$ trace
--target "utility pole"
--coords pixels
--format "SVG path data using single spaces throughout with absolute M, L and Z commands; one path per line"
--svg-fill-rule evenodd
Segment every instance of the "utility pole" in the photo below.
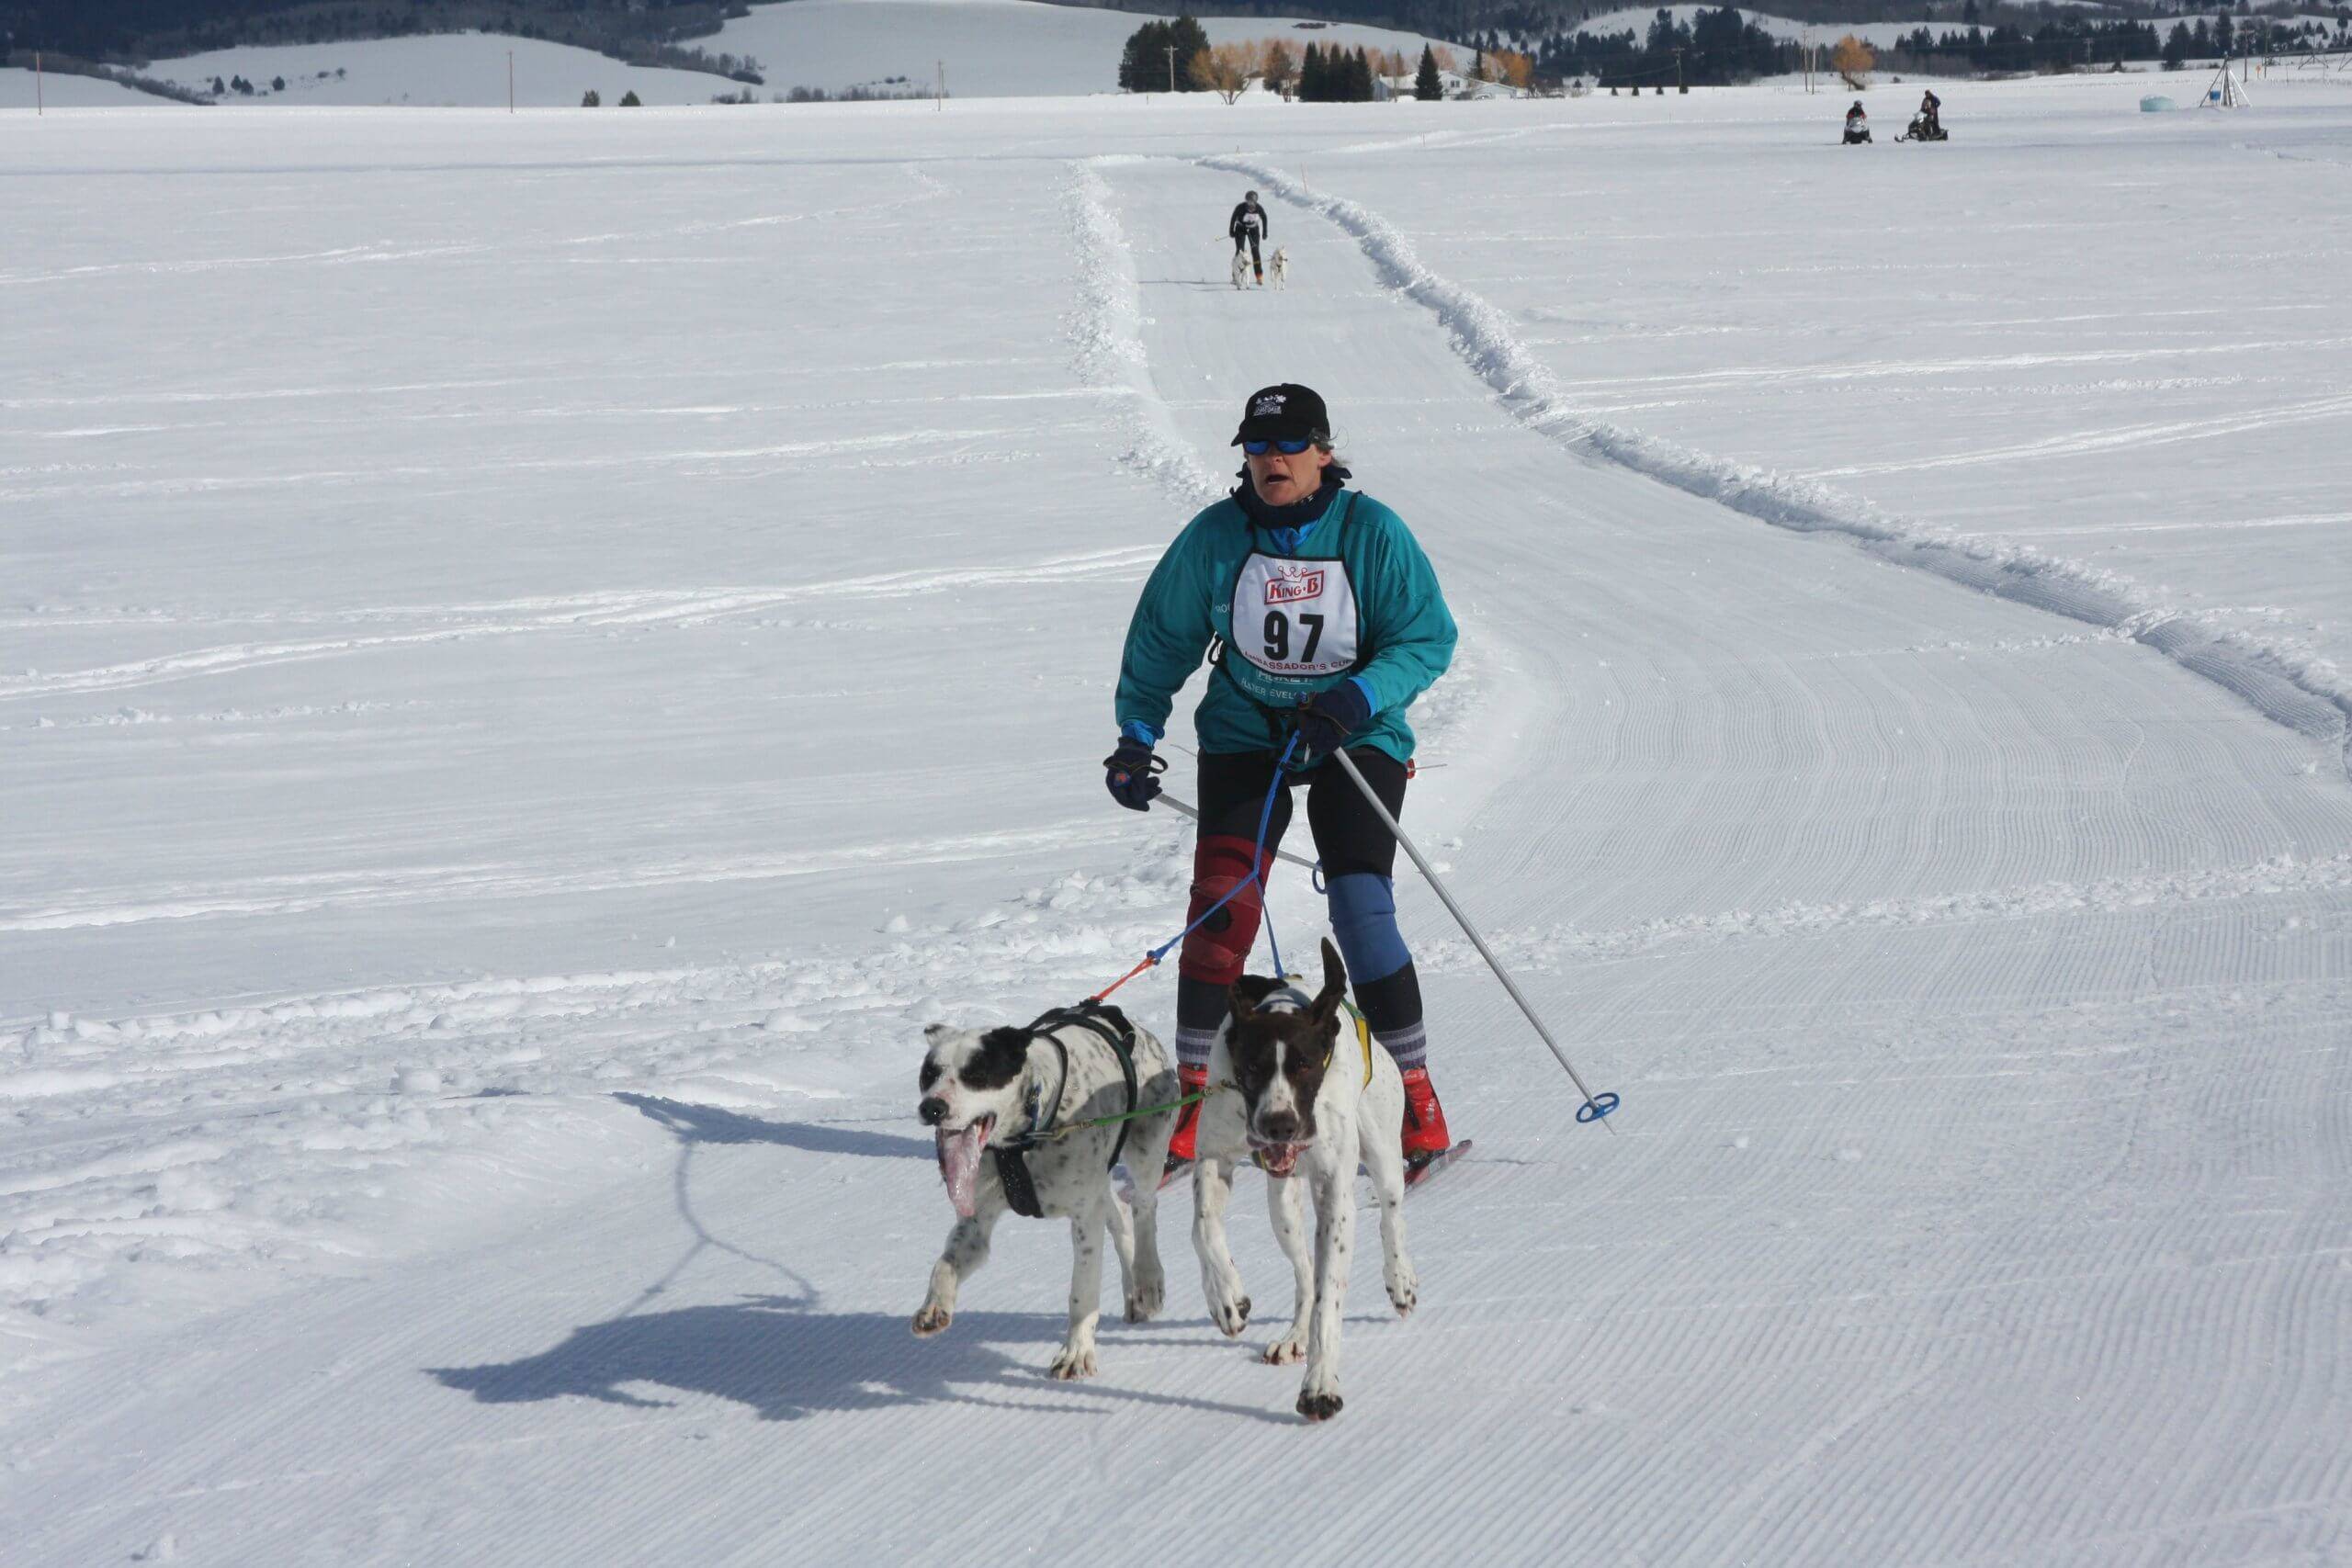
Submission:
M 936 62 L 937 67 L 937 85 L 935 101 L 935 112 L 944 112 L 944 59 Z
M 1687 83 L 1684 79 L 1683 67 L 1683 60 L 1684 51 L 1679 47 L 1675 51 L 1677 64 L 1678 85 L 1678 94 L 1687 96 L 1688 92 Z
M 45 115 L 45 106 L 41 52 L 36 50 L 37 118 Z
M 507 51 L 507 69 L 509 91 L 509 106 L 510 115 L 514 114 L 514 52 L 510 48 Z
M 1176 46 L 1171 44 L 1165 47 L 1169 61 L 1169 90 L 1172 96 L 1176 92 L 1175 71 L 1175 61 Z

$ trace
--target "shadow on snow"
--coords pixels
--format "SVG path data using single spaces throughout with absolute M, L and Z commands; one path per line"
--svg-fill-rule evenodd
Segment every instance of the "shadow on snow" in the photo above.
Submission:
M 563 1342 L 539 1354 L 503 1363 L 426 1370 L 443 1385 L 487 1404 L 518 1404 L 576 1397 L 636 1408 L 663 1409 L 680 1403 L 659 1391 L 729 1399 L 770 1420 L 791 1420 L 815 1414 L 949 1403 L 1037 1413 L 1105 1415 L 1118 1403 L 1199 1410 L 1289 1425 L 1290 1417 L 1258 1408 L 1092 1382 L 1052 1383 L 1044 1377 L 1045 1348 L 1059 1344 L 1068 1322 L 1061 1314 L 959 1313 L 945 1335 L 915 1340 L 902 1314 L 821 1312 L 817 1289 L 795 1269 L 726 1241 L 707 1228 L 692 1201 L 694 1156 L 705 1145 L 771 1144 L 826 1154 L 936 1159 L 931 1141 L 821 1124 L 771 1122 L 715 1107 L 623 1092 L 616 1097 L 668 1128 L 681 1142 L 673 1182 L 679 1216 L 694 1237 L 684 1255 L 618 1316 L 574 1329 Z M 797 1292 L 651 1313 L 640 1311 L 712 1248 L 774 1269 Z M 1107 1356 L 1148 1345 L 1211 1346 L 1110 1332 L 1103 1340 Z M 1012 1346 L 1040 1348 L 1015 1357 Z
M 934 1163 L 937 1157 L 935 1140 L 866 1131 L 831 1123 L 774 1122 L 717 1107 L 625 1092 L 613 1097 L 637 1109 L 677 1135 L 685 1144 L 738 1145 L 765 1143 L 821 1154 L 880 1157 L 910 1157 Z

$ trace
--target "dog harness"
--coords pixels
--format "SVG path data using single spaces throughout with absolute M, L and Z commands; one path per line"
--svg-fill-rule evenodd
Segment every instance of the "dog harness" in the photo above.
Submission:
M 990 1148 L 1010 1208 L 1024 1217 L 1042 1218 L 1045 1214 L 1025 1156 L 1028 1152 L 1059 1136 L 1060 1100 L 1069 1079 L 1069 1052 L 1056 1032 L 1075 1024 L 1095 1034 L 1111 1048 L 1123 1071 L 1127 1113 L 1134 1113 L 1137 1103 L 1137 1077 L 1133 1055 L 1135 1037 L 1133 1027 L 1119 1009 L 1091 999 L 1071 1008 L 1053 1010 L 1035 1021 L 1023 1031 L 1033 1040 L 1044 1038 L 1055 1046 L 1061 1070 L 1053 1104 L 1045 1106 L 1039 1084 L 1032 1080 L 1026 1104 L 1027 1131 L 1019 1138 Z M 1107 1165 L 1115 1167 L 1123 1152 L 1127 1128 L 1122 1120 Z

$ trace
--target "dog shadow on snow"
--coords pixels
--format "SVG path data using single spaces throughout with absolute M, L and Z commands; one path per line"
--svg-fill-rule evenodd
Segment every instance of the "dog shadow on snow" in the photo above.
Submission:
M 614 1096 L 674 1134 L 684 1144 L 741 1145 L 764 1143 L 820 1154 L 876 1157 L 909 1157 L 932 1162 L 937 1158 L 933 1139 L 873 1132 L 836 1123 L 776 1122 L 718 1107 L 623 1091 Z
M 1041 1371 L 1067 1325 L 1061 1314 L 960 1313 L 949 1331 L 933 1341 L 916 1341 L 901 1314 L 814 1312 L 790 1297 L 760 1297 L 730 1304 L 702 1305 L 619 1318 L 582 1327 L 549 1350 L 514 1361 L 467 1368 L 430 1369 L 435 1379 L 485 1404 L 516 1404 L 575 1397 L 646 1410 L 678 1404 L 667 1393 L 714 1396 L 745 1405 L 768 1421 L 945 1402 L 1036 1412 L 1102 1415 L 1114 1402 L 1132 1401 L 1272 1417 L 1270 1413 L 1198 1400 L 1084 1383 L 1057 1386 L 1053 1401 L 989 1397 L 990 1384 L 1012 1393 L 1046 1387 Z M 1104 1351 L 1114 1358 L 1130 1342 L 1106 1332 Z
M 944 1335 L 919 1342 L 908 1324 L 930 1266 L 928 1252 L 911 1261 L 908 1314 L 822 1311 L 820 1292 L 796 1270 L 713 1234 L 694 1203 L 692 1172 L 697 1148 L 708 1145 L 766 1143 L 829 1154 L 935 1159 L 932 1141 L 822 1124 L 773 1122 L 719 1108 L 632 1094 L 617 1096 L 672 1131 L 681 1142 L 673 1185 L 679 1213 L 691 1237 L 686 1252 L 618 1316 L 578 1328 L 550 1349 L 510 1362 L 427 1370 L 442 1385 L 488 1404 L 518 1404 L 576 1397 L 634 1408 L 667 1408 L 680 1403 L 662 1391 L 733 1400 L 769 1420 L 944 1403 L 1040 1413 L 1102 1415 L 1121 1402 L 1205 1411 L 1288 1425 L 1291 1418 L 1265 1409 L 1089 1382 L 1050 1384 L 1043 1372 L 1068 1325 L 1063 1313 L 959 1312 Z M 795 1292 L 649 1313 L 641 1309 L 669 1289 L 709 1248 L 768 1266 Z M 1148 1346 L 1198 1344 L 1104 1323 L 1102 1347 L 1107 1362 Z M 1058 1281 L 1040 1282 L 1048 1300 L 1060 1296 Z

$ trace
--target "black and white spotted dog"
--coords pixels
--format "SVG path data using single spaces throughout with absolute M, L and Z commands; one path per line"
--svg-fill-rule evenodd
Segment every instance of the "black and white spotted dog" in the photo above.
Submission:
M 1075 1249 L 1067 1337 L 1050 1369 L 1057 1379 L 1088 1378 L 1097 1371 L 1096 1327 L 1101 1298 L 1102 1234 L 1108 1229 L 1120 1263 L 1126 1320 L 1142 1323 L 1162 1309 L 1166 1286 L 1157 1240 L 1157 1182 L 1174 1126 L 1179 1084 L 1162 1043 L 1113 1008 L 1093 1004 L 1047 1014 L 1030 1026 L 974 1031 L 933 1024 L 920 1077 L 919 1117 L 935 1129 L 940 1168 L 957 1215 L 912 1326 L 917 1337 L 931 1337 L 949 1327 L 961 1282 L 986 1262 L 992 1229 L 1008 1210 L 1035 1217 L 1068 1217 Z M 1115 1160 L 1152 1178 L 1136 1182 L 1132 1213 L 1114 1190 L 1109 1171 Z M 1163 1110 L 1109 1126 L 1080 1127 L 1076 1123 L 1133 1111 L 1140 1105 Z
M 1369 1172 L 1380 1206 L 1385 1283 L 1397 1314 L 1408 1315 L 1417 1303 L 1418 1278 L 1407 1252 L 1404 1222 L 1403 1085 L 1393 1058 L 1340 1017 L 1347 979 L 1340 956 L 1328 939 L 1321 944 L 1326 983 L 1314 998 L 1276 980 L 1247 976 L 1230 989 L 1231 1013 L 1211 1049 L 1210 1081 L 1235 1086 L 1204 1102 L 1196 1133 L 1194 1239 L 1211 1316 L 1228 1338 L 1244 1331 L 1251 1310 L 1227 1246 L 1223 1218 L 1237 1162 L 1249 1156 L 1267 1173 L 1272 1226 L 1295 1275 L 1292 1325 L 1262 1355 L 1267 1363 L 1307 1362 L 1296 1409 L 1310 1421 L 1329 1420 L 1342 1409 L 1339 1369 L 1342 1311 L 1351 1262 L 1355 1213 L 1354 1184 L 1359 1159 Z M 1300 1187 L 1312 1189 L 1316 1209 L 1315 1249 L 1309 1262 Z

